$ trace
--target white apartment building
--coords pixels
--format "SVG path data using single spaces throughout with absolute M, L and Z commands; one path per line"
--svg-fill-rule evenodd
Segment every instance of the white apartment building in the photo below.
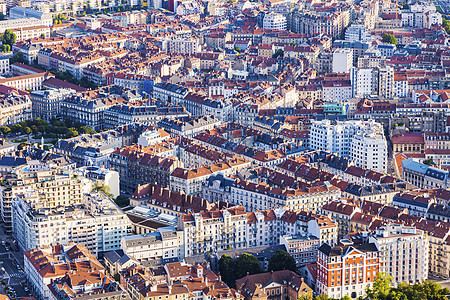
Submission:
M 177 38 L 168 40 L 167 44 L 167 52 L 171 53 L 182 54 L 195 54 L 201 51 L 201 48 L 200 39 L 195 37 L 186 37 L 182 38 Z
M 51 89 L 34 91 L 30 93 L 30 99 L 32 103 L 33 117 L 38 117 L 44 120 L 48 121 L 54 117 L 58 117 L 61 116 L 61 103 L 66 99 L 70 97 L 75 94 L 75 90 L 69 89 L 64 89 Z
M 378 93 L 378 88 L 377 90 L 378 82 L 374 68 L 352 68 L 350 74 L 351 81 L 353 90 L 352 95 L 353 97 L 360 96 L 365 96 L 374 95 Z
M 247 211 L 262 210 L 281 208 L 292 210 L 300 210 L 316 212 L 320 212 L 322 206 L 331 201 L 339 199 L 341 192 L 336 186 L 319 186 L 300 189 L 283 189 L 272 187 L 263 183 L 258 184 L 238 179 L 230 188 L 230 201 L 235 204 L 244 206 Z
M 264 14 L 263 23 L 263 29 L 282 30 L 286 30 L 287 28 L 287 20 L 285 16 L 281 14 L 271 12 L 265 15 Z
M 179 219 L 178 229 L 184 231 L 184 256 L 190 256 L 203 253 L 231 249 L 238 249 L 246 247 L 247 214 L 244 208 L 238 206 L 229 209 L 212 211 L 207 211 L 191 214 L 183 214 Z
M 371 41 L 371 34 L 369 30 L 367 30 L 363 23 L 354 23 L 348 27 L 345 32 L 345 39 L 346 41 L 355 42 L 360 42 L 367 43 Z
M 28 120 L 32 119 L 32 103 L 27 95 L 22 96 L 16 95 L 14 92 L 9 94 L 0 96 L 0 126 L 6 125 L 6 126 L 19 123 Z
M 339 80 L 335 81 L 324 81 L 322 85 L 323 94 L 323 98 L 324 102 L 328 102 L 337 103 L 345 102 L 352 98 L 353 98 L 353 91 L 352 85 L 350 80 Z
M 10 63 L 9 56 L 5 55 L 0 57 L 0 73 L 1 75 L 5 75 L 10 73 Z
M 333 73 L 349 73 L 350 70 L 353 66 L 353 50 L 348 48 L 338 48 L 340 49 L 336 49 L 333 53 L 332 65 L 332 69 Z
M 13 234 L 23 251 L 71 242 L 82 243 L 95 255 L 101 253 L 120 249 L 120 241 L 122 237 L 128 235 L 131 227 L 131 220 L 115 205 L 113 201 L 101 193 L 85 195 L 81 203 L 66 206 L 50 207 L 40 199 L 38 190 L 18 196 L 12 204 L 12 216 Z
M 424 232 L 413 227 L 397 224 L 390 224 L 377 229 L 374 235 L 369 237 L 369 241 L 376 244 L 380 253 L 379 258 L 380 262 L 379 271 L 392 275 L 394 285 L 403 282 L 412 284 L 417 282 L 421 282 L 428 279 L 428 256 L 429 242 Z
M 376 123 L 376 127 L 366 131 L 357 133 L 352 140 L 350 151 L 350 159 L 354 161 L 357 166 L 364 168 L 381 172 L 386 172 L 387 162 L 387 144 L 381 124 Z
M 124 253 L 140 262 L 143 262 L 147 264 L 165 264 L 167 263 L 181 260 L 184 256 L 183 243 L 183 231 L 178 231 L 173 227 L 161 227 L 163 228 L 158 228 L 156 232 L 122 237 L 121 244 L 121 248 L 124 252 Z
M 382 68 L 378 70 L 378 82 L 379 80 L 378 89 L 378 95 L 381 97 L 388 98 L 392 98 L 394 95 L 394 71 L 393 67 L 385 67 L 387 68 Z
M 381 153 L 387 153 L 387 146 L 382 127 L 381 125 L 372 120 L 366 121 L 348 121 L 332 123 L 330 120 L 325 120 L 321 121 L 312 121 L 309 139 L 309 144 L 312 149 L 317 150 L 326 150 L 344 157 L 348 157 L 355 160 L 356 164 L 361 167 L 369 166 L 377 168 L 376 171 L 384 172 L 386 165 L 386 157 Z M 364 149 L 362 147 L 369 147 Z

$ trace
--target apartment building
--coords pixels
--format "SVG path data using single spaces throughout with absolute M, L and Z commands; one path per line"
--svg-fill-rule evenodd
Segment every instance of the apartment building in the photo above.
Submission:
M 67 299 L 76 299 L 76 295 L 82 295 L 91 299 L 121 299 L 124 292 L 119 285 L 113 278 L 106 274 L 104 267 L 84 245 L 80 244 L 69 243 L 64 245 L 59 244 L 48 247 L 36 248 L 24 252 L 24 272 L 27 277 L 27 281 L 31 286 L 31 292 L 37 299 L 42 300 L 48 299 L 55 300 L 60 298 L 59 294 L 65 294 Z
M 12 204 L 17 196 L 27 192 L 36 191 L 43 204 L 45 202 L 48 208 L 55 208 L 59 206 L 67 206 L 74 205 L 81 202 L 83 181 L 82 178 L 64 174 L 61 169 L 50 169 L 35 171 L 28 171 L 25 169 L 16 169 L 14 172 L 9 174 L 5 179 L 5 185 L 1 187 L 1 196 L 0 200 L 1 216 L 7 232 L 12 234 Z
M 14 93 L 11 93 L 6 95 L 4 94 L 0 96 L 0 126 L 6 126 L 19 123 L 23 121 L 32 119 L 32 103 L 27 95 L 18 95 Z
M 121 242 L 121 248 L 126 255 L 146 265 L 157 266 L 172 262 L 178 262 L 184 257 L 183 240 L 183 231 L 178 231 L 173 227 L 160 227 L 156 232 L 122 237 Z
M 284 236 L 280 238 L 280 244 L 285 246 L 288 253 L 295 259 L 297 266 L 300 266 L 308 264 L 315 263 L 317 259 L 317 255 L 320 244 L 319 239 L 313 236 L 300 236 Z
M 449 185 L 448 179 L 449 175 L 448 171 L 440 169 L 420 163 L 411 158 L 402 160 L 402 178 L 406 181 L 419 188 L 442 188 L 446 189 Z
M 312 121 L 309 139 L 309 144 L 312 149 L 317 150 L 326 150 L 344 157 L 348 157 L 356 162 L 357 166 L 372 168 L 376 171 L 385 172 L 386 168 L 386 158 L 387 148 L 387 144 L 384 135 L 383 127 L 378 123 L 372 120 L 368 121 L 349 121 L 332 123 L 327 119 L 322 121 Z
M 351 69 L 353 66 L 353 53 L 351 49 L 345 48 L 338 48 L 333 52 L 332 63 L 332 72 L 335 73 L 349 73 Z
M 121 237 L 129 235 L 131 223 L 127 216 L 103 193 L 84 195 L 82 201 L 71 205 L 64 205 L 53 207 L 46 203 L 38 195 L 40 191 L 33 191 L 17 196 L 12 205 L 12 220 L 13 234 L 23 252 L 36 248 L 40 248 L 57 244 L 65 244 L 69 242 L 83 243 L 91 253 L 95 255 L 114 250 L 119 250 Z
M 251 166 L 251 162 L 236 156 L 223 161 L 222 161 L 209 165 L 192 169 L 176 168 L 170 175 L 169 181 L 171 189 L 178 192 L 183 191 L 188 195 L 201 196 L 202 192 L 202 185 L 210 175 L 221 173 L 229 176 L 240 170 L 247 168 Z
M 327 244 L 323 244 L 318 250 L 317 265 L 316 294 L 324 294 L 334 298 L 340 298 L 347 296 L 354 298 L 363 296 L 367 287 L 371 287 L 379 271 L 379 251 L 376 244 L 372 243 L 357 245 L 352 245 L 351 242 L 347 245 L 332 247 Z
M 287 28 L 287 22 L 286 17 L 281 14 L 280 14 L 272 12 L 264 15 L 262 24 L 262 28 L 266 29 L 281 30 L 286 30 Z
M 61 115 L 61 103 L 66 99 L 70 98 L 76 92 L 71 89 L 64 89 L 54 89 L 40 90 L 34 91 L 30 93 L 30 99 L 32 103 L 32 107 L 33 117 L 38 117 L 46 121 L 48 121 L 53 118 L 60 117 Z
M 54 78 L 54 75 L 48 72 L 43 72 L 39 73 L 32 74 L 5 78 L 0 79 L 0 85 L 4 85 L 15 88 L 19 90 L 30 90 L 34 91 L 42 89 L 43 82 L 50 78 Z
M 167 52 L 171 53 L 180 54 L 195 54 L 200 52 L 201 48 L 200 39 L 195 37 L 187 37 L 183 38 L 179 38 L 171 39 L 167 41 Z
M 207 211 L 182 215 L 179 219 L 178 229 L 184 231 L 184 256 L 190 256 L 207 252 L 213 252 L 221 250 L 246 248 L 247 214 L 244 208 L 240 206 L 235 207 L 222 210 Z
M 396 225 L 392 224 L 381 227 L 376 230 L 374 235 L 370 235 L 369 242 L 375 243 L 380 252 L 379 255 L 379 272 L 384 272 L 392 276 L 394 285 L 404 282 L 412 284 L 417 282 L 421 282 L 428 279 L 429 242 L 425 233 L 413 227 L 402 225 Z

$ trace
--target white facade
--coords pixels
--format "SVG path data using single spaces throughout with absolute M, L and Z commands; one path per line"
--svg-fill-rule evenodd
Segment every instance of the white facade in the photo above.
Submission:
M 384 272 L 392 276 L 394 285 L 404 282 L 412 284 L 417 282 L 421 282 L 428 279 L 428 256 L 429 242 L 426 236 L 422 231 L 418 230 L 414 227 L 409 227 L 402 225 L 387 225 L 376 230 L 375 235 L 370 237 L 369 241 L 375 243 L 378 247 L 380 255 L 380 272 Z
M 376 123 L 377 126 L 373 128 L 356 134 L 352 139 L 350 151 L 350 159 L 354 161 L 357 166 L 364 168 L 381 172 L 386 172 L 387 160 L 388 153 L 387 152 L 387 143 L 383 133 L 382 126 L 381 124 Z
M 339 48 L 341 49 L 336 49 L 333 53 L 332 69 L 333 73 L 349 73 L 350 70 L 353 66 L 353 53 L 352 49 L 344 48 Z
M 375 83 L 376 85 L 375 79 L 374 68 L 352 68 L 351 73 L 351 79 L 353 91 L 353 97 L 358 96 L 366 96 L 373 95 L 375 90 L 373 90 Z
M 281 14 L 279 14 L 271 12 L 265 15 L 263 21 L 263 29 L 282 30 L 286 30 L 287 28 L 287 22 L 286 17 Z
M 382 126 L 378 123 L 372 120 L 368 121 L 350 121 L 340 122 L 333 124 L 327 119 L 322 121 L 313 121 L 311 125 L 309 140 L 310 147 L 315 150 L 326 150 L 339 155 L 350 158 L 355 160 L 357 166 L 370 168 L 375 167 L 377 171 L 384 172 L 386 167 L 386 158 L 387 148 Z
M 370 42 L 371 38 L 371 35 L 369 30 L 367 30 L 363 23 L 354 23 L 350 26 L 349 26 L 345 32 L 345 39 L 346 41 L 357 42 L 361 42 L 365 43 Z

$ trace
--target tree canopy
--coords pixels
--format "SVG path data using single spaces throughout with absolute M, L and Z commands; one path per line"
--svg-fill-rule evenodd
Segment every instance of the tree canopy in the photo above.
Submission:
M 219 261 L 219 271 L 222 277 L 222 280 L 226 283 L 231 287 L 234 287 L 236 279 L 242 278 L 248 274 L 250 275 L 264 272 L 263 268 L 261 267 L 260 263 L 256 257 L 250 254 L 244 253 L 234 260 L 228 255 L 222 255 Z
M 1 35 L 1 40 L 4 45 L 9 45 L 12 49 L 12 47 L 16 41 L 17 37 L 15 33 L 10 29 L 6 29 L 2 36 Z
M 397 45 L 398 43 L 398 42 L 395 36 L 391 34 L 385 33 L 382 37 L 382 41 L 385 43 L 394 44 L 392 45 Z
M 275 252 L 275 254 L 269 259 L 268 270 L 269 271 L 290 270 L 294 272 L 296 272 L 297 271 L 296 262 L 294 258 L 287 252 L 280 249 Z

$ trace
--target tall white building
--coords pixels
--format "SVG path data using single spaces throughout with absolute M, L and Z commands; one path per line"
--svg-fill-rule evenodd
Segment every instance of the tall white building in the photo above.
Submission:
M 353 53 L 352 49 L 346 48 L 338 48 L 340 49 L 336 49 L 333 53 L 332 68 L 333 73 L 349 73 L 351 68 L 353 67 Z
M 376 167 L 376 171 L 385 172 L 386 160 L 387 146 L 382 126 L 378 123 L 372 120 L 366 121 L 349 121 L 332 123 L 330 120 L 325 120 L 321 121 L 313 121 L 311 125 L 309 140 L 310 147 L 315 150 L 326 150 L 339 155 L 353 159 L 359 167 Z
M 350 159 L 352 160 L 360 167 L 373 170 L 380 172 L 386 172 L 387 160 L 387 143 L 383 133 L 382 124 L 375 123 L 377 126 L 368 130 L 358 132 L 352 139 L 350 151 Z
M 428 254 L 429 242 L 424 232 L 412 227 L 396 224 L 390 224 L 382 227 L 376 230 L 375 234 L 369 238 L 369 243 L 374 242 L 379 250 L 379 256 L 380 262 L 379 271 L 392 275 L 394 285 L 402 282 L 411 283 L 420 282 L 428 279 Z
M 361 42 L 365 43 L 370 42 L 371 38 L 371 34 L 370 33 L 362 23 L 353 23 L 352 25 L 348 27 L 345 33 L 345 39 L 346 41 L 357 42 Z
M 378 70 L 378 82 L 379 80 L 378 89 L 378 95 L 385 98 L 392 98 L 394 95 L 394 71 L 393 67 L 385 67 L 387 68 L 382 68 Z
M 280 14 L 272 12 L 265 15 L 263 21 L 263 28 L 265 29 L 282 30 L 286 30 L 287 28 L 287 22 L 286 17 L 281 14 Z
M 377 84 L 378 81 L 376 75 L 375 69 L 371 68 L 352 68 L 350 73 L 350 77 L 352 85 L 352 97 L 359 96 L 365 96 L 374 95 L 378 93 Z
M 19 195 L 12 204 L 12 216 L 13 234 L 23 252 L 36 248 L 46 247 L 57 244 L 65 244 L 69 242 L 82 243 L 94 254 L 120 249 L 120 242 L 122 237 L 128 235 L 131 228 L 131 223 L 128 217 L 115 205 L 113 201 L 101 193 L 89 195 L 85 195 L 81 203 L 65 206 L 51 207 L 42 202 L 37 190 L 28 193 Z

